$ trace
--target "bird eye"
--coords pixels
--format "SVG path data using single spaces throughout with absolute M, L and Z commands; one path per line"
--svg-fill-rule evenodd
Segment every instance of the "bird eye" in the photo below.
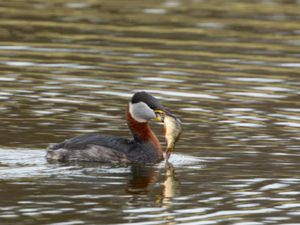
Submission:
M 153 111 L 155 107 L 153 106 L 155 105 L 148 105 Z

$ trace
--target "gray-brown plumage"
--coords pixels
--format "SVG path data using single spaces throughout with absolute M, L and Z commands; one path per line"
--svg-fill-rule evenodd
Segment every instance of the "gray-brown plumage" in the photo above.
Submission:
M 159 102 L 156 98 L 145 92 L 137 92 L 132 98 L 126 111 L 126 118 L 128 126 L 133 136 L 132 140 L 119 137 L 97 134 L 88 134 L 72 138 L 61 143 L 52 145 L 48 148 L 46 158 L 50 161 L 57 161 L 61 162 L 76 161 L 98 162 L 107 163 L 156 163 L 163 160 L 163 152 L 159 141 L 149 126 L 148 121 L 153 119 L 163 121 L 163 117 L 157 114 L 165 112 L 170 113 Z

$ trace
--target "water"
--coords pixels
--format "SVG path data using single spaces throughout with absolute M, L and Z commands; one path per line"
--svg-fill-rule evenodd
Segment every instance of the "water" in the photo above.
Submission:
M 47 224 L 58 225 L 93 224 L 134 224 L 138 225 L 171 224 L 199 225 L 206 224 L 258 225 L 263 224 L 299 224 L 300 218 L 300 105 L 299 101 L 300 87 L 300 5 L 299 1 L 270 0 L 266 1 L 171 0 L 137 1 L 100 1 L 86 0 L 22 1 L 13 0 L 0 2 L 0 119 L 0 224 Z M 129 138 L 129 133 L 124 120 L 124 110 L 131 95 L 137 90 L 148 90 L 182 119 L 184 132 L 169 163 L 145 166 L 113 167 L 95 164 L 50 164 L 45 161 L 45 149 L 48 144 L 58 142 L 76 135 L 98 131 Z M 162 126 L 153 123 L 153 128 L 163 142 Z

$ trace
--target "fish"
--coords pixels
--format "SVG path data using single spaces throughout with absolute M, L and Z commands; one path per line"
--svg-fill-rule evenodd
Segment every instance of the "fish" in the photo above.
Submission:
M 179 139 L 182 132 L 182 128 L 180 119 L 173 115 L 169 115 L 167 114 L 165 115 L 164 116 L 164 130 L 165 138 L 167 146 L 166 151 L 166 156 L 167 162 L 170 157 L 171 153 L 174 151 L 175 147 L 175 145 Z

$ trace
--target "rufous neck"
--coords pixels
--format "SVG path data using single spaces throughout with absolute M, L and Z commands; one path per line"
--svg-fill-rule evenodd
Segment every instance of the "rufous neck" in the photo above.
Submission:
M 126 118 L 128 126 L 130 129 L 132 133 L 135 140 L 136 141 L 147 143 L 151 143 L 160 157 L 164 156 L 163 155 L 161 145 L 158 139 L 151 129 L 148 123 L 147 122 L 143 123 L 136 121 L 131 115 L 128 108 L 127 107 L 126 114 Z

